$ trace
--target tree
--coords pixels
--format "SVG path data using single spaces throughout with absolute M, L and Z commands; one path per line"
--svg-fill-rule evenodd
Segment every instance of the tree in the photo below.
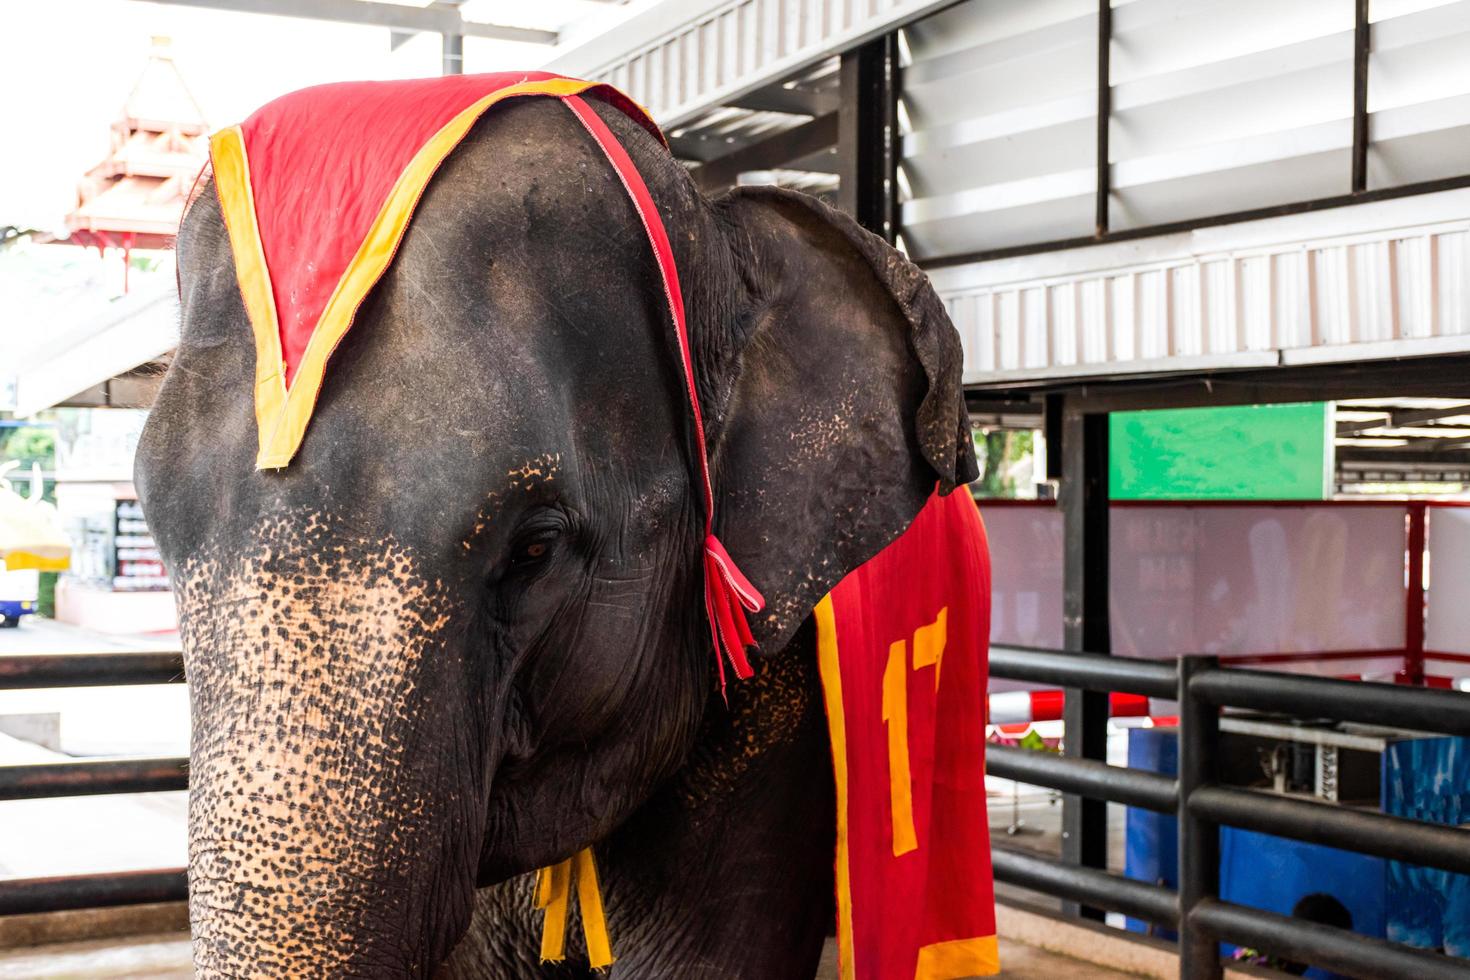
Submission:
M 981 475 L 976 484 L 980 497 L 1014 497 L 1017 490 L 1014 473 L 1016 464 L 1033 452 L 1034 438 L 1030 431 L 996 429 L 974 430 L 973 436 L 977 455 L 981 468 Z
M 14 429 L 0 449 L 0 463 L 15 460 L 21 464 L 19 471 L 12 476 L 22 476 L 29 472 L 33 464 L 38 463 L 45 470 L 54 469 L 55 455 L 55 434 L 48 428 L 27 426 Z

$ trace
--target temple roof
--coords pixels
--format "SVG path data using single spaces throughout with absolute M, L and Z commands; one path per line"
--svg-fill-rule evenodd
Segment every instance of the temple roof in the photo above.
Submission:
M 78 187 L 79 205 L 65 218 L 70 240 L 74 244 L 144 248 L 170 247 L 190 188 L 208 156 L 207 122 L 168 52 L 168 39 L 156 37 L 147 64 L 126 99 L 120 118 L 111 125 L 111 147 L 105 158 L 85 175 Z

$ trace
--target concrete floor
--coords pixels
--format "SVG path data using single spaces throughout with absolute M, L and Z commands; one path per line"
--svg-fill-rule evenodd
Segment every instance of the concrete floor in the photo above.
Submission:
M 120 980 L 126 978 L 161 980 L 180 980 L 191 977 L 189 942 L 175 933 L 122 939 L 70 943 L 0 952 L 0 980 Z M 1109 980 L 1131 976 L 1002 939 L 1001 943 L 1002 977 L 1014 980 Z M 830 942 L 817 980 L 836 980 L 835 950 Z

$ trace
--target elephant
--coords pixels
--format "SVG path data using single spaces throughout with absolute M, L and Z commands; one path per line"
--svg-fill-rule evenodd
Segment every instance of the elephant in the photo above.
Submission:
M 833 914 L 834 789 L 810 612 L 834 584 L 901 534 L 934 491 L 948 492 L 976 478 L 956 332 L 926 276 L 903 255 L 826 203 L 790 190 L 749 186 L 708 198 L 657 139 L 616 110 L 596 105 L 643 175 L 667 228 L 681 272 L 723 543 L 767 599 L 753 623 L 755 676 L 718 692 L 701 594 L 701 520 L 684 391 L 655 266 L 626 194 L 588 136 L 555 100 L 514 100 L 481 118 L 431 182 L 394 260 L 338 349 L 297 460 L 279 472 L 254 469 L 253 345 L 213 187 L 205 181 L 179 232 L 180 342 L 137 448 L 136 486 L 175 587 L 190 695 L 189 909 L 198 976 L 588 977 L 574 927 L 566 963 L 541 963 L 528 873 L 593 847 L 616 960 L 611 977 L 794 978 L 813 976 Z

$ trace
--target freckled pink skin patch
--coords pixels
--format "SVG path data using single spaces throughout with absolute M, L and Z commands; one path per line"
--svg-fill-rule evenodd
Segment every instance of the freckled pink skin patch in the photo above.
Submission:
M 251 976 L 287 977 L 419 973 L 425 966 L 409 960 L 446 954 L 405 941 L 395 946 L 384 923 L 428 924 L 430 902 L 441 901 L 443 863 L 434 857 L 449 832 L 467 836 L 481 811 L 473 781 L 424 781 L 420 773 L 474 771 L 469 758 L 445 766 L 456 748 L 421 723 L 433 704 L 432 692 L 420 689 L 425 659 L 444 655 L 443 634 L 454 610 L 443 587 L 420 576 L 411 557 L 392 542 L 351 541 L 325 535 L 331 518 L 317 514 L 276 520 L 261 529 L 257 547 L 226 564 L 206 555 L 187 561 L 175 573 L 194 720 L 190 810 L 190 903 L 196 971 L 200 977 L 235 975 L 247 964 Z

